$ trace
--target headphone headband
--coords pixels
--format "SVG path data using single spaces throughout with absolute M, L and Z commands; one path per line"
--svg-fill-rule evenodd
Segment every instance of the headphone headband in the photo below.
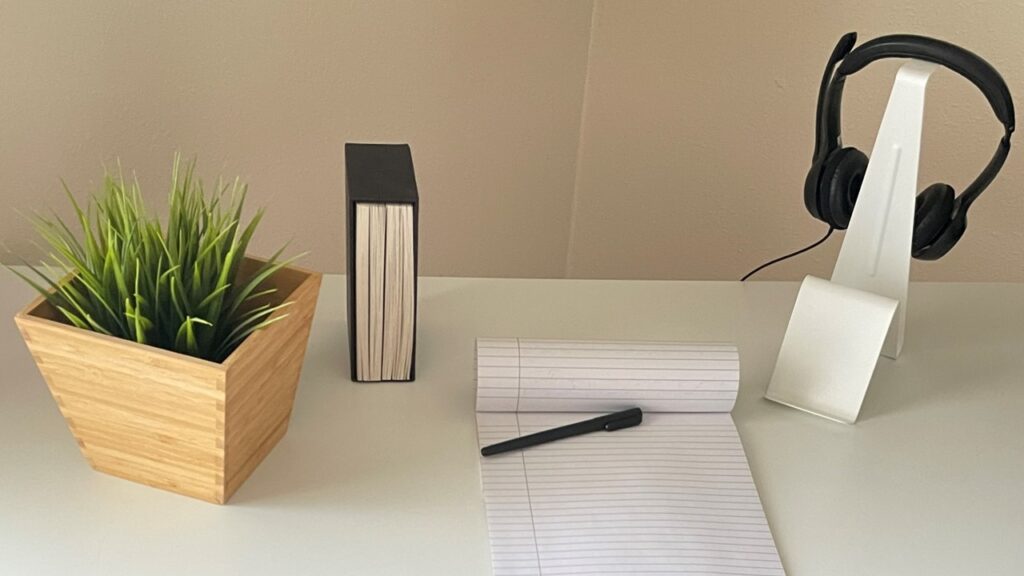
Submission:
M 831 150 L 841 148 L 841 104 L 846 77 L 859 71 L 874 61 L 890 58 L 913 58 L 942 65 L 972 82 L 985 96 L 997 118 L 1004 125 L 1004 138 L 1009 144 L 1009 135 L 1015 130 L 1015 116 L 1013 102 L 1008 88 L 1001 76 L 990 64 L 972 52 L 944 41 L 916 35 L 889 35 L 870 40 L 861 46 L 853 48 L 857 35 L 852 32 L 844 35 L 836 45 L 825 71 L 819 91 L 815 160 L 819 160 Z M 833 76 L 833 69 L 841 59 L 841 63 Z
M 998 72 L 987 62 L 972 52 L 947 42 L 927 37 L 911 35 L 891 35 L 873 39 L 854 49 L 843 60 L 837 71 L 837 78 L 855 73 L 876 60 L 891 58 L 909 58 L 927 61 L 944 66 L 972 82 L 985 96 L 999 121 L 1003 124 L 1007 132 L 1013 132 L 1015 121 L 1013 103 L 1008 87 Z
M 826 66 L 819 89 L 819 94 L 816 111 L 815 151 L 814 155 L 815 159 L 822 157 L 828 152 L 829 146 L 827 142 L 827 136 L 823 122 L 825 115 L 825 96 L 829 91 L 836 65 L 846 57 L 853 48 L 857 37 L 856 33 L 852 32 L 844 35 L 835 46 Z M 832 133 L 838 133 L 838 123 L 836 129 Z

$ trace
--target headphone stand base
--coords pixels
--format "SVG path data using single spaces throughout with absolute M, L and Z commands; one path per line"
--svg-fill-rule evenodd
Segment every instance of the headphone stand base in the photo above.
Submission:
M 802 283 L 765 398 L 833 420 L 855 423 L 880 354 L 896 359 L 902 348 L 904 333 L 925 90 L 936 64 L 910 59 L 897 73 L 854 210 L 830 282 L 809 275 Z

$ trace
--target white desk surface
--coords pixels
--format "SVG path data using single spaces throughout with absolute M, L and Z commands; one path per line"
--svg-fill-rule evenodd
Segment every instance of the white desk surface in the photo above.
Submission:
M 0 285 L 0 575 L 46 575 L 489 575 L 488 543 L 480 489 L 474 411 L 474 340 L 478 335 L 608 339 L 736 340 L 740 348 L 743 380 L 734 415 L 784 564 L 789 575 L 1024 575 L 1024 284 L 916 284 L 911 287 L 907 339 L 901 359 L 881 361 L 858 424 L 846 427 L 762 400 L 798 284 L 792 283 L 664 282 L 465 279 L 421 279 L 417 382 L 402 384 L 353 384 L 348 377 L 343 276 L 326 276 L 289 433 L 226 507 L 212 505 L 95 473 L 81 456 L 10 318 L 33 294 L 5 271 Z

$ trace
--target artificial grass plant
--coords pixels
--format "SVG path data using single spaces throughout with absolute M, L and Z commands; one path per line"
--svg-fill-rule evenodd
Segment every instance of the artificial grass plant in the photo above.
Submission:
M 37 214 L 30 219 L 49 248 L 49 260 L 38 267 L 23 261 L 40 280 L 12 268 L 13 272 L 35 287 L 73 326 L 217 362 L 224 360 L 249 334 L 285 317 L 273 314 L 291 303 L 265 303 L 275 288 L 264 288 L 265 281 L 296 258 L 279 261 L 283 247 L 247 278 L 239 278 L 240 267 L 251 239 L 264 214 L 262 208 L 243 225 L 241 216 L 248 187 L 237 179 L 230 183 L 218 182 L 217 188 L 208 195 L 195 173 L 195 160 L 183 165 L 176 154 L 173 165 L 167 225 L 148 213 L 137 180 L 126 181 L 119 168 L 117 175 L 106 174 L 101 192 L 91 197 L 83 209 L 65 185 L 65 190 L 74 208 L 80 234 L 76 234 L 55 212 L 48 217 Z M 63 282 L 56 279 L 61 273 L 67 276 Z

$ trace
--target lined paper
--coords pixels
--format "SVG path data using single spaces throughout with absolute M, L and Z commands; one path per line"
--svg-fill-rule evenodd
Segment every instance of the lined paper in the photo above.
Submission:
M 784 574 L 735 426 L 728 412 L 735 400 L 738 381 L 738 358 L 730 345 L 697 345 L 670 343 L 593 343 L 503 339 L 478 341 L 478 436 L 480 446 L 586 419 L 596 414 L 580 414 L 598 405 L 601 413 L 641 405 L 645 411 L 643 425 L 610 433 L 594 433 L 481 459 L 481 473 L 495 576 L 548 576 L 594 574 L 679 574 L 717 576 L 775 576 Z M 653 379 L 667 384 L 664 388 L 650 387 L 650 373 L 632 374 L 628 380 L 605 379 L 604 370 L 645 370 L 634 354 L 642 354 L 660 370 L 673 371 L 672 378 Z M 535 386 L 540 378 L 531 369 L 571 370 L 557 375 L 557 385 Z M 736 383 L 727 379 L 679 378 L 709 370 L 735 373 Z M 494 358 L 521 359 L 515 375 Z M 714 391 L 716 398 L 700 398 L 692 393 Z M 707 405 L 726 407 L 724 411 L 700 410 Z M 578 365 L 563 362 L 567 359 L 586 360 Z M 614 390 L 617 400 L 601 395 Z M 713 369 L 700 364 L 715 361 Z

